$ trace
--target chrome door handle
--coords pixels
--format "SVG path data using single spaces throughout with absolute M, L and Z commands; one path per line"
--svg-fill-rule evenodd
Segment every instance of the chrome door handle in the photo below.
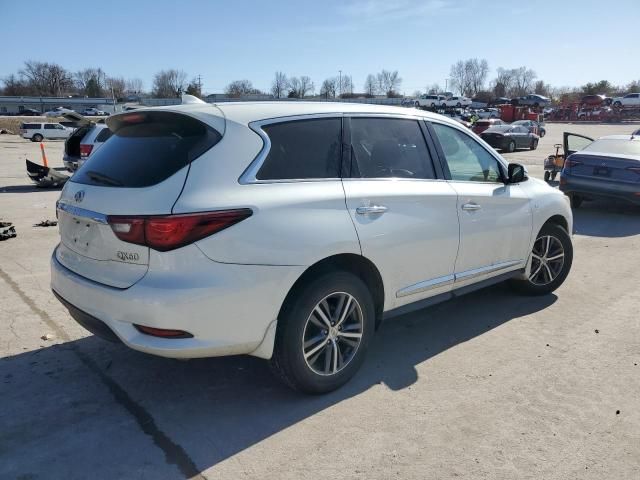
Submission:
M 370 206 L 361 206 L 356 208 L 356 213 L 360 215 L 368 215 L 381 214 L 385 213 L 388 209 L 386 206 L 376 205 L 372 205 Z
M 462 210 L 469 211 L 476 211 L 481 209 L 482 207 L 479 205 L 473 202 L 471 202 L 463 205 L 461 206 Z

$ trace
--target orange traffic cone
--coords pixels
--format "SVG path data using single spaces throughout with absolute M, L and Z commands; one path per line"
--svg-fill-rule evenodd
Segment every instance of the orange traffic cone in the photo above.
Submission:
M 40 146 L 42 155 L 43 163 L 45 167 L 48 167 L 48 163 L 43 143 L 41 141 Z

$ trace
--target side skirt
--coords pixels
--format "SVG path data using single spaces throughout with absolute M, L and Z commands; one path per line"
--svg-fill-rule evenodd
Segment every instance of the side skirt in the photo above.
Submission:
M 525 272 L 522 269 L 509 272 L 469 285 L 441 294 L 431 297 L 409 304 L 388 311 L 383 313 L 383 320 L 385 320 L 426 308 L 443 302 L 501 282 L 521 275 Z

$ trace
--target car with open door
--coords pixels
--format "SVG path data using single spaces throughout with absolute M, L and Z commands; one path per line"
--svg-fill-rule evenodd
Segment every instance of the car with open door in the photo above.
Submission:
M 103 120 L 95 121 L 87 118 L 75 112 L 63 114 L 63 117 L 75 127 L 74 132 L 69 136 L 65 142 L 63 157 L 63 163 L 66 169 L 70 172 L 75 172 L 89 156 L 93 152 L 99 148 L 112 134 Z
M 566 196 L 540 180 L 528 177 L 524 166 L 509 163 L 469 130 L 450 118 L 414 109 L 350 103 L 254 102 L 207 104 L 188 96 L 183 105 L 148 108 L 112 115 L 106 121 L 113 135 L 66 183 L 57 203 L 60 240 L 51 257 L 51 288 L 73 317 L 93 333 L 146 353 L 175 358 L 190 358 L 245 354 L 269 360 L 277 376 L 294 389 L 314 393 L 329 392 L 344 384 L 358 372 L 381 321 L 508 279 L 519 292 L 540 296 L 556 290 L 568 275 L 572 261 L 572 216 Z
M 572 207 L 579 208 L 583 201 L 601 197 L 626 200 L 635 204 L 640 204 L 640 138 L 630 135 L 613 135 L 601 137 L 595 140 L 581 135 L 565 132 L 564 139 L 565 162 L 560 178 L 560 190 L 570 197 Z

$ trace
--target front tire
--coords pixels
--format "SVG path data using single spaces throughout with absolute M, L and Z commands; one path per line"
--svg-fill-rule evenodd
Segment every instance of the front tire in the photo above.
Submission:
M 547 183 L 548 182 L 550 181 L 551 173 L 550 171 L 545 171 L 544 174 L 544 179 Z
M 44 137 L 40 134 L 35 134 L 34 136 L 33 134 L 32 141 L 35 142 L 42 142 L 43 138 Z
M 529 295 L 545 295 L 554 291 L 564 282 L 570 271 L 573 257 L 573 249 L 571 239 L 568 232 L 559 225 L 548 223 L 543 226 L 537 236 L 530 256 L 529 265 L 526 271 L 526 279 L 511 280 L 511 285 L 520 292 Z
M 272 370 L 285 384 L 297 391 L 315 394 L 330 392 L 340 387 L 353 377 L 362 364 L 374 333 L 375 323 L 375 310 L 372 296 L 364 282 L 354 274 L 339 271 L 322 275 L 298 288 L 284 306 L 278 321 L 274 352 L 271 361 Z
M 516 145 L 514 141 L 512 139 L 507 146 L 507 150 L 509 153 L 513 153 L 516 149 Z
M 533 139 L 530 146 L 530 150 L 534 150 L 536 149 L 538 144 L 538 140 L 537 139 Z

